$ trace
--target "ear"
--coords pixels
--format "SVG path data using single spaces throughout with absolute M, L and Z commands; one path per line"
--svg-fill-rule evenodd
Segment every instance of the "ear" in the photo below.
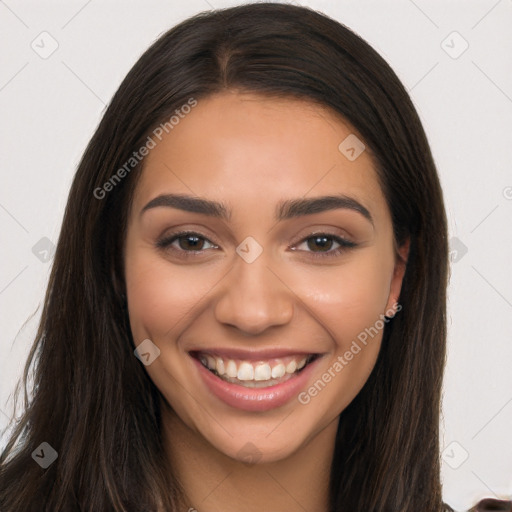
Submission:
M 406 269 L 410 245 L 410 238 L 407 238 L 405 242 L 400 247 L 396 249 L 395 265 L 390 287 L 390 291 L 386 308 L 386 312 L 392 311 L 396 312 L 396 308 L 398 303 L 398 299 L 400 295 L 403 279 Z

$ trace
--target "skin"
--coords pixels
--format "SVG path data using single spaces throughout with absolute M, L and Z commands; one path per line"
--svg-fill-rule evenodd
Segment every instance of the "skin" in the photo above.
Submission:
M 200 378 L 188 351 L 196 347 L 291 348 L 298 351 L 323 354 L 306 390 L 344 355 L 359 334 L 393 309 L 399 296 L 408 250 L 407 244 L 395 253 L 391 217 L 368 149 L 352 162 L 338 150 L 339 143 L 355 130 L 329 110 L 303 100 L 275 98 L 229 90 L 202 100 L 150 151 L 135 192 L 129 219 L 124 254 L 129 317 L 135 345 L 148 338 L 160 349 L 160 356 L 144 368 L 163 395 L 164 442 L 174 471 L 185 490 L 188 507 L 202 511 L 274 510 L 327 511 L 328 479 L 339 415 L 362 388 L 375 364 L 382 337 L 382 330 L 305 406 L 294 398 L 284 405 L 264 412 L 245 412 L 227 405 L 211 394 Z M 345 193 L 369 209 L 374 225 L 354 209 L 333 209 L 276 222 L 274 212 L 279 201 Z M 193 195 L 222 202 L 232 211 L 229 221 L 163 206 L 141 211 L 150 200 L 163 193 Z M 155 246 L 160 237 L 187 229 L 206 238 L 193 257 L 182 257 L 189 246 L 176 241 L 164 250 Z M 336 255 L 332 253 L 339 245 L 333 241 L 330 254 L 307 239 L 314 233 L 342 236 L 358 244 Z M 249 265 L 234 250 L 249 235 L 264 248 L 260 256 Z M 248 445 L 258 453 L 256 464 L 246 464 L 243 458 Z

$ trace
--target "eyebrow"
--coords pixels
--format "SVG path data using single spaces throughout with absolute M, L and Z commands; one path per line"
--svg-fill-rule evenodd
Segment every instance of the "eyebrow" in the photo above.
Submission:
M 314 214 L 335 209 L 348 209 L 359 213 L 374 225 L 373 219 L 368 209 L 355 199 L 345 195 L 331 195 L 311 198 L 301 198 L 282 201 L 277 206 L 275 216 L 277 222 L 301 216 Z M 231 210 L 223 203 L 198 197 L 180 194 L 164 194 L 156 197 L 147 203 L 141 211 L 140 215 L 153 208 L 162 207 L 174 208 L 189 212 L 201 214 L 227 221 L 231 219 Z

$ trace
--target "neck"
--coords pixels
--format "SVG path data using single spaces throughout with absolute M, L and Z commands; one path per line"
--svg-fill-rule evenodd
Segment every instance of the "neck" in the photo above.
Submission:
M 197 510 L 197 512 L 228 512 L 272 510 L 285 510 L 289 512 L 328 512 L 329 482 L 330 472 L 338 421 L 337 419 L 319 432 L 298 450 L 287 458 L 274 462 L 258 464 L 248 464 L 231 458 L 220 452 L 197 432 L 190 429 L 168 406 L 163 404 L 162 411 L 164 445 L 176 478 L 181 484 L 188 503 L 183 503 L 183 510 Z

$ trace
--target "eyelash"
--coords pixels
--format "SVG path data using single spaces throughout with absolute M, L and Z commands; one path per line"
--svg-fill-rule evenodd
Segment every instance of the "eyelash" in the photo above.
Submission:
M 185 236 L 194 236 L 207 242 L 217 247 L 216 245 L 207 238 L 196 232 L 190 231 L 180 231 L 159 239 L 155 245 L 159 249 L 168 251 L 170 248 L 172 252 L 181 253 L 179 257 L 186 258 L 191 258 L 198 257 L 200 253 L 205 250 L 191 251 L 173 248 L 171 249 L 171 244 Z M 313 233 L 299 241 L 298 245 L 304 243 L 313 238 L 324 237 L 330 239 L 340 245 L 338 248 L 324 252 L 305 251 L 310 253 L 313 258 L 321 258 L 334 257 L 357 246 L 357 244 L 344 238 L 333 234 L 321 232 Z

